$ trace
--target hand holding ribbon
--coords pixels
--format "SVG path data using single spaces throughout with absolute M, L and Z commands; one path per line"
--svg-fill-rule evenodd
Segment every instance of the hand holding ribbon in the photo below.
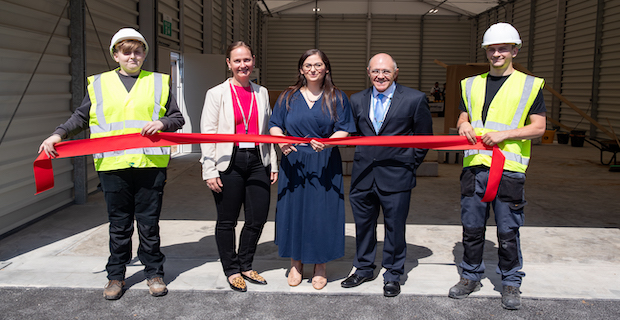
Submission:
M 324 144 L 337 145 L 365 145 L 446 150 L 484 149 L 491 149 L 491 147 L 485 146 L 478 136 L 476 145 L 470 144 L 466 137 L 458 136 L 356 136 L 341 138 L 323 138 L 319 139 L 287 136 L 220 134 L 178 133 L 161 133 L 149 136 L 143 136 L 137 133 L 108 137 L 68 141 L 57 143 L 55 147 L 59 158 L 65 158 L 126 149 L 150 147 L 156 147 L 187 144 L 235 142 L 275 143 L 286 143 L 290 144 L 309 143 L 314 139 Z M 54 187 L 54 177 L 51 159 L 42 151 L 33 164 L 36 188 L 36 195 Z M 493 157 L 486 191 L 482 201 L 489 202 L 495 198 L 501 179 L 505 158 L 498 146 L 493 146 Z

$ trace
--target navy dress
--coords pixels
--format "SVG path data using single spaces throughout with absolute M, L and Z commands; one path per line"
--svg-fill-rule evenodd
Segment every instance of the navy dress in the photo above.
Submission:
M 345 219 L 342 168 L 341 156 L 337 147 L 327 148 L 320 152 L 315 151 L 309 144 L 296 146 L 298 152 L 291 152 L 286 156 L 282 155 L 278 185 L 278 198 L 276 212 L 276 230 L 275 241 L 281 257 L 288 257 L 306 264 L 320 264 L 342 257 L 344 253 L 344 225 Z M 323 111 L 322 104 L 322 97 L 310 108 L 298 90 L 292 96 L 289 103 L 291 110 L 287 110 L 285 101 L 278 99 L 269 122 L 269 127 L 280 127 L 288 136 L 323 138 L 327 138 L 337 131 L 355 132 L 355 127 L 348 98 L 342 93 L 342 105 L 337 98 L 337 120 L 331 119 L 327 110 Z

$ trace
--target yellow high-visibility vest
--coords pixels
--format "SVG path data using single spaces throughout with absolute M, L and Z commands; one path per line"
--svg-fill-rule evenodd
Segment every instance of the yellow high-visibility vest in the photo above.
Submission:
M 500 88 L 491 102 L 489 108 L 485 123 L 482 122 L 482 113 L 485 97 L 488 73 L 468 78 L 461 81 L 462 97 L 476 135 L 480 136 L 488 132 L 492 132 L 516 129 L 524 126 L 533 103 L 539 91 L 544 85 L 543 79 L 530 76 L 515 70 L 508 78 Z M 506 158 L 504 166 L 505 170 L 525 173 L 529 163 L 531 148 L 531 140 L 506 140 L 497 144 Z M 464 167 L 480 165 L 490 167 L 492 150 L 467 150 L 463 153 L 465 157 L 463 163 Z
M 90 134 L 91 138 L 105 137 L 133 133 L 139 133 L 146 123 L 157 120 L 164 116 L 166 112 L 165 106 L 168 100 L 170 76 L 164 74 L 141 71 L 137 80 L 128 93 L 115 69 L 104 73 L 88 77 L 88 91 L 91 102 L 89 117 Z M 170 147 L 154 147 L 123 150 L 93 154 L 96 171 L 109 171 L 132 167 L 139 168 L 157 167 L 162 168 L 167 166 L 170 158 Z

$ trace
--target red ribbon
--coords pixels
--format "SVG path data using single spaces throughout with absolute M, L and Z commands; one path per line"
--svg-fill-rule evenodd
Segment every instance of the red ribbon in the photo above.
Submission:
M 280 143 L 308 143 L 314 138 L 306 138 L 286 136 L 221 134 L 177 133 L 161 133 L 150 136 L 143 136 L 137 133 L 117 136 L 59 142 L 55 147 L 59 158 L 65 158 L 126 149 L 168 146 L 186 144 L 233 142 Z M 366 137 L 354 136 L 343 138 L 327 138 L 315 139 L 323 143 L 334 145 L 363 145 L 416 148 L 444 150 L 491 149 L 478 139 L 478 143 L 474 145 L 470 144 L 466 138 L 461 136 L 372 136 Z M 34 174 L 37 194 L 50 189 L 54 187 L 54 177 L 51 159 L 42 151 L 34 162 Z M 494 145 L 492 161 L 486 190 L 482 202 L 490 202 L 495 198 L 501 179 L 505 158 L 500 149 Z

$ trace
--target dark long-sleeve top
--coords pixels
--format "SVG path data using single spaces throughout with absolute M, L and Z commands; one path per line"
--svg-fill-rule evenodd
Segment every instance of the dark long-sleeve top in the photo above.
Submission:
M 91 105 L 90 95 L 87 92 L 79 108 L 77 108 L 70 118 L 64 123 L 60 125 L 55 129 L 54 134 L 60 135 L 62 139 L 67 139 L 81 132 L 89 127 L 89 116 Z M 161 131 L 170 132 L 178 130 L 184 125 L 185 121 L 176 101 L 173 96 L 171 88 L 165 107 L 166 111 L 165 116 L 159 119 L 165 127 Z M 138 76 L 127 76 L 120 74 L 117 69 L 117 73 L 128 92 L 129 92 L 137 80 Z

